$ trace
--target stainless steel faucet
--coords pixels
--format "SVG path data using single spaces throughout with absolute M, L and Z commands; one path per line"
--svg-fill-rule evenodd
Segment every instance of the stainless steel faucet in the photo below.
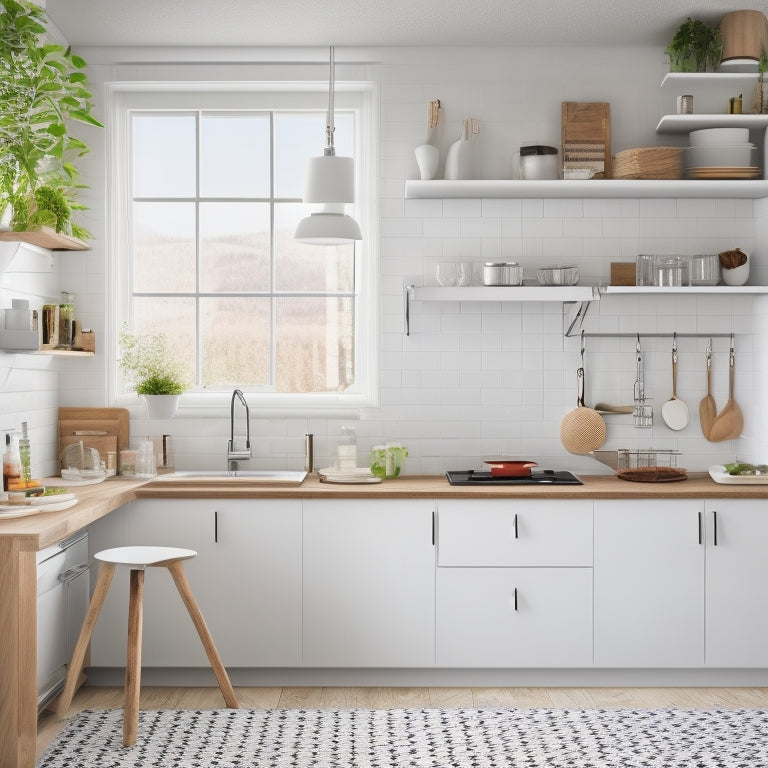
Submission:
M 229 471 L 237 470 L 239 460 L 246 460 L 251 458 L 249 408 L 241 389 L 234 389 L 231 400 L 231 409 L 230 438 L 228 442 L 227 459 Z M 234 425 L 235 417 L 235 401 L 237 397 L 245 408 L 246 437 L 244 449 L 235 449 Z

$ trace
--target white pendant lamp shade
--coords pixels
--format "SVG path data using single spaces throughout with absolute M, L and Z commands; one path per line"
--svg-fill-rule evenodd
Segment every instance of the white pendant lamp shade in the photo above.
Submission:
M 326 204 L 321 211 L 313 213 L 300 221 L 295 234 L 295 239 L 303 243 L 326 246 L 346 244 L 354 240 L 361 240 L 362 236 L 359 226 L 352 217 L 344 213 L 343 205 Z
M 354 203 L 354 158 L 329 155 L 309 158 L 307 167 L 303 200 L 306 203 Z
M 322 156 L 310 158 L 307 165 L 303 202 L 323 205 L 321 209 L 300 221 L 294 237 L 299 242 L 317 245 L 339 245 L 362 239 L 360 228 L 356 221 L 344 212 L 344 203 L 354 203 L 354 162 L 352 157 L 336 157 L 333 142 L 333 135 L 335 130 L 333 106 L 334 94 L 334 50 L 331 46 L 330 60 L 329 104 L 326 129 L 327 143 Z

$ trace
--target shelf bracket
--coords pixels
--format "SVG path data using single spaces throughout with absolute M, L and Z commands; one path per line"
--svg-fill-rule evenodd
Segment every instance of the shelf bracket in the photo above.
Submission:
M 563 302 L 563 325 L 567 327 L 564 332 L 565 337 L 571 337 L 581 330 L 591 303 L 591 301 L 583 301 L 579 302 Z

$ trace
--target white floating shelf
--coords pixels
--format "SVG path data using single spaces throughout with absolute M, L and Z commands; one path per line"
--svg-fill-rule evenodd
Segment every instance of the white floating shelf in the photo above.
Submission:
M 544 198 L 548 199 L 571 198 L 686 198 L 692 199 L 721 198 L 755 199 L 768 197 L 768 180 L 754 180 L 571 180 L 525 181 L 521 180 L 406 180 L 404 196 L 408 199 L 471 199 L 475 198 L 506 199 Z M 768 128 L 768 115 L 752 116 L 745 115 L 732 117 L 761 117 L 764 125 Z M 675 117 L 699 117 L 693 115 Z M 685 131 L 695 129 L 688 126 Z
M 726 285 L 710 286 L 688 286 L 670 287 L 648 286 L 618 286 L 606 285 L 599 288 L 601 294 L 647 294 L 651 295 L 678 294 L 714 294 L 733 295 L 756 294 L 768 294 L 768 286 L 730 286 Z
M 768 129 L 768 114 L 668 114 L 661 117 L 656 129 L 656 134 L 681 134 L 700 129 L 723 127 L 758 129 Z
M 477 286 L 455 287 L 407 287 L 411 300 L 428 301 L 504 301 L 571 302 L 590 301 L 599 298 L 597 288 L 592 286 Z

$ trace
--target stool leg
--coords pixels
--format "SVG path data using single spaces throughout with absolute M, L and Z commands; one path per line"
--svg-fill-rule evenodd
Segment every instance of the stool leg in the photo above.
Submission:
M 214 672 L 227 707 L 232 708 L 239 707 L 234 691 L 225 668 L 215 647 L 213 640 L 206 623 L 193 594 L 181 561 L 176 561 L 166 566 L 171 574 L 181 597 L 196 628 Z
M 130 574 L 130 585 L 128 627 L 127 660 L 125 678 L 125 697 L 124 708 L 123 741 L 124 746 L 131 746 L 136 743 L 138 731 L 138 720 L 141 668 L 142 622 L 142 607 L 144 584 L 144 569 L 131 569 Z
M 97 620 L 103 605 L 115 571 L 115 563 L 101 563 L 99 574 L 92 598 L 69 664 L 65 685 L 59 699 L 57 711 L 60 716 L 64 715 L 71 705 L 78 679 L 82 671 L 87 650 Z

